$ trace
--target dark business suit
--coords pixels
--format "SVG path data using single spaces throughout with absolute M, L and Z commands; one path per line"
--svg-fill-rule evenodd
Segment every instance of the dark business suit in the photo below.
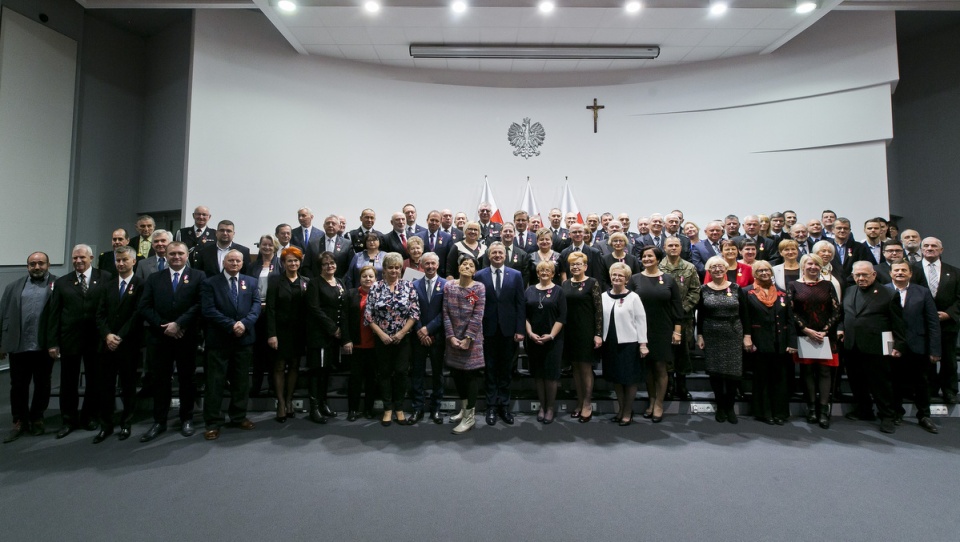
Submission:
M 867 240 L 856 244 L 854 251 L 854 261 L 869 261 L 873 266 L 886 261 L 883 255 L 882 246 L 881 247 L 879 258 L 875 257 L 870 247 L 867 243 Z
M 892 283 L 891 270 L 891 265 L 889 261 L 884 262 L 874 266 L 874 270 L 877 274 L 876 281 L 882 283 L 880 284 L 888 285 Z M 910 264 L 911 272 L 912 274 L 911 283 L 916 284 L 920 284 L 923 271 L 919 265 L 914 264 Z
M 194 267 L 204 272 L 208 278 L 221 273 L 222 270 L 218 255 L 218 246 L 216 242 L 204 244 L 196 251 L 196 257 L 197 261 Z M 231 250 L 237 250 L 242 252 L 244 268 L 240 270 L 242 274 L 246 268 L 250 263 L 250 250 L 246 247 L 233 242 L 230 247 Z
M 600 251 L 597 249 L 584 244 L 581 251 L 587 256 L 587 266 L 584 273 L 588 277 L 594 278 L 603 283 L 605 272 Z M 566 248 L 560 255 L 559 264 L 559 274 L 565 274 L 568 279 L 571 274 L 568 259 L 569 255 L 575 251 L 573 245 Z
M 957 365 L 956 359 L 958 331 L 960 333 L 960 269 L 945 263 L 941 261 L 941 267 L 938 286 L 934 299 L 938 311 L 947 313 L 949 319 L 940 321 L 941 335 L 941 350 L 942 354 L 940 363 L 939 374 L 931 379 L 931 392 L 936 393 L 938 389 L 942 390 L 945 400 L 955 401 L 958 390 Z M 919 283 L 930 290 L 927 277 L 929 262 L 924 259 L 920 261 L 921 270 Z
M 79 284 L 77 272 L 72 272 L 56 280 L 48 304 L 49 314 L 46 337 L 48 348 L 59 348 L 61 368 L 60 385 L 60 406 L 64 426 L 74 427 L 96 421 L 98 413 L 96 392 L 99 379 L 97 352 L 99 344 L 96 315 L 101 295 L 112 285 L 112 274 L 92 268 L 87 292 L 84 294 Z M 81 362 L 86 378 L 85 399 L 78 421 L 79 389 Z
M 202 271 L 185 267 L 179 272 L 177 290 L 173 289 L 172 281 L 174 272 L 169 268 L 150 276 L 144 284 L 138 311 L 147 325 L 146 343 L 151 366 L 148 371 L 153 374 L 153 415 L 155 423 L 166 426 L 172 396 L 171 379 L 175 363 L 179 387 L 179 420 L 192 422 L 196 393 L 195 381 L 197 346 L 199 339 L 200 315 L 200 289 L 206 276 Z M 183 335 L 179 338 L 167 336 L 161 326 L 171 322 L 176 323 Z
M 221 408 L 225 383 L 230 382 L 230 401 L 228 413 L 232 422 L 237 423 L 246 418 L 250 384 L 248 376 L 252 357 L 252 346 L 255 340 L 255 326 L 261 310 L 257 278 L 241 274 L 236 275 L 237 304 L 231 300 L 231 287 L 224 273 L 216 273 L 201 284 L 201 312 L 206 322 L 205 339 L 207 358 L 205 370 L 206 390 L 204 405 L 204 420 L 208 430 L 217 428 L 223 421 Z M 233 326 L 239 320 L 246 330 L 239 338 L 233 333 Z
M 851 276 L 853 264 L 856 260 L 855 254 L 857 243 L 849 237 L 846 242 L 841 245 L 837 244 L 835 239 L 832 240 L 835 248 L 835 254 L 831 263 L 834 273 L 843 288 L 853 284 Z
M 429 299 L 426 287 L 426 277 L 415 280 L 413 286 L 417 293 L 420 310 L 420 317 L 414 324 L 412 331 L 411 399 L 413 411 L 424 410 L 427 406 L 432 413 L 438 411 L 443 397 L 443 374 L 445 343 L 442 309 L 445 280 L 436 275 Z M 427 356 L 431 361 L 431 391 L 428 405 L 424 385 Z M 421 328 L 425 328 L 433 342 L 428 347 L 422 344 L 418 336 Z
M 695 266 L 702 281 L 704 277 L 706 261 L 711 257 L 718 255 L 718 253 L 708 239 L 705 239 L 691 246 L 691 263 Z
M 410 224 L 405 224 L 404 229 L 408 237 L 413 236 L 418 236 L 422 232 L 427 231 L 427 229 L 417 223 L 412 226 L 408 225 Z
M 789 416 L 788 373 L 792 378 L 793 370 L 792 358 L 785 349 L 797 347 L 797 336 L 792 313 L 792 304 L 787 298 L 787 292 L 777 287 L 778 300 L 770 308 L 763 304 L 757 296 L 753 284 L 742 289 L 746 303 L 743 313 L 743 327 L 745 336 L 750 336 L 756 351 L 752 355 L 754 359 L 754 390 L 752 407 L 757 418 L 786 420 Z
M 138 235 L 133 237 L 129 239 L 128 245 L 135 250 L 137 254 L 136 258 L 138 262 L 148 256 L 155 256 L 155 252 L 152 247 L 152 242 L 150 248 L 147 254 L 142 254 L 140 250 L 140 243 L 142 236 Z
M 349 232 L 349 239 L 352 245 L 353 251 L 356 253 L 366 250 L 365 238 L 367 233 L 361 227 Z M 382 246 L 383 241 L 383 233 L 375 229 L 371 229 L 370 231 L 378 235 L 379 238 Z M 381 245 L 380 249 L 383 250 Z
M 176 233 L 175 240 L 182 242 L 187 246 L 190 253 L 194 253 L 196 247 L 205 245 L 205 244 L 216 241 L 216 230 L 209 227 L 205 227 L 200 235 L 197 234 L 197 228 L 194 226 L 180 228 Z
M 772 266 L 782 262 L 773 239 L 758 235 L 753 239 L 757 246 L 757 255 L 756 259 L 770 262 Z M 740 248 L 741 243 L 749 239 L 746 234 L 737 236 L 732 239 Z
M 145 282 L 148 277 L 159 270 L 160 260 L 161 258 L 156 256 L 152 256 L 139 261 L 136 265 L 136 269 L 134 275 L 139 279 L 141 283 Z M 166 268 L 166 263 L 164 260 L 164 268 Z
M 14 424 L 21 422 L 25 430 L 27 422 L 42 422 L 50 400 L 53 360 L 45 350 L 47 321 L 49 317 L 48 305 L 56 276 L 48 272 L 46 277 L 36 284 L 44 287 L 46 298 L 38 316 L 37 326 L 36 349 L 27 350 L 33 345 L 25 345 L 21 327 L 22 317 L 36 315 L 24 315 L 21 300 L 22 293 L 28 281 L 32 280 L 28 274 L 7 285 L 0 301 L 0 351 L 9 355 L 11 389 L 10 393 L 11 409 Z M 32 403 L 29 399 L 29 387 L 32 380 L 34 385 L 34 394 Z
M 552 239 L 552 249 L 557 252 L 561 252 L 570 245 L 571 241 L 569 235 L 569 229 L 561 227 L 555 232 L 553 228 L 548 226 L 551 231 Z
M 881 420 L 891 420 L 896 416 L 892 384 L 892 357 L 883 355 L 882 333 L 892 331 L 894 339 L 893 348 L 901 352 L 905 350 L 903 317 L 899 297 L 895 292 L 874 281 L 868 288 L 853 286 L 846 289 L 843 296 L 844 318 L 838 329 L 844 333 L 843 346 L 847 354 L 847 370 L 857 409 L 857 414 L 862 418 L 872 418 L 871 394 Z
M 382 236 L 380 251 L 391 252 L 399 253 L 404 259 L 408 259 L 409 255 L 403 241 L 400 236 L 400 232 L 392 230 Z
M 520 272 L 505 266 L 501 289 L 498 293 L 494 286 L 494 269 L 490 267 L 482 269 L 475 274 L 474 279 L 484 285 L 487 291 L 483 321 L 486 398 L 487 409 L 498 408 L 509 409 L 510 389 L 514 361 L 518 343 L 514 338 L 515 334 L 523 334 L 525 330 L 525 305 L 523 279 Z
M 337 265 L 335 273 L 336 278 L 343 278 L 355 253 L 351 241 L 342 236 L 338 235 L 334 238 L 334 244 L 332 252 Z M 318 237 L 311 237 L 310 244 L 310 252 L 312 259 L 308 262 L 304 259 L 304 268 L 301 273 L 310 277 L 317 277 L 321 275 L 322 271 L 319 259 L 321 254 L 327 251 L 327 236 L 323 234 Z
M 931 356 L 939 357 L 941 352 L 941 334 L 940 323 L 935 302 L 928 289 L 917 284 L 909 284 L 906 290 L 906 297 L 902 304 L 905 327 L 906 352 L 902 352 L 903 357 L 898 364 L 902 367 L 902 371 L 897 371 L 897 376 L 895 390 L 899 399 L 906 392 L 912 392 L 916 409 L 916 415 L 919 420 L 930 416 L 930 399 L 929 370 L 933 365 L 930 360 Z M 900 416 L 906 413 L 898 400 L 896 408 Z M 886 286 L 900 296 L 894 284 L 889 284 Z
M 439 265 L 438 269 L 442 271 L 446 269 L 447 261 L 447 256 L 449 252 L 449 248 L 454 242 L 450 234 L 439 229 L 434 234 L 433 244 L 431 245 L 429 230 L 425 230 L 416 235 L 424 241 L 424 253 L 429 252 L 434 252 L 438 257 Z
M 521 272 L 525 289 L 529 284 L 530 269 L 532 264 L 530 254 L 521 249 L 514 243 L 514 247 L 506 254 L 504 265 Z M 485 268 L 490 267 L 489 249 L 486 249 L 480 259 L 480 267 Z
M 99 270 L 108 272 L 112 275 L 116 276 L 117 274 L 114 251 L 107 252 L 104 252 L 99 255 L 97 267 Z
M 534 232 L 526 231 L 518 233 L 514 240 L 514 244 L 528 253 L 536 252 L 539 248 L 537 242 L 536 234 Z
M 101 429 L 112 432 L 114 426 L 113 417 L 115 406 L 116 384 L 119 376 L 123 409 L 120 421 L 121 427 L 129 427 L 135 410 L 137 369 L 140 364 L 143 323 L 138 311 L 138 306 L 142 291 L 142 282 L 135 276 L 130 276 L 122 294 L 120 288 L 121 278 L 115 278 L 111 280 L 101 296 L 97 314 L 97 322 L 100 340 L 99 349 L 100 354 L 99 415 Z M 109 334 L 118 335 L 122 341 L 116 349 L 111 352 L 106 343 L 106 339 Z
M 303 226 L 299 226 L 291 230 L 291 245 L 296 246 L 302 250 L 308 250 L 308 243 L 304 241 L 305 236 L 304 233 L 305 228 Z M 324 235 L 324 231 L 312 226 L 309 229 L 309 240 L 312 241 L 314 237 Z
M 267 319 L 265 310 L 261 310 L 255 329 L 256 338 L 253 348 L 252 370 L 251 375 L 251 392 L 253 396 L 259 397 L 262 389 L 265 377 L 272 373 L 277 351 L 267 345 Z M 264 264 L 259 255 L 254 261 L 249 263 L 243 273 L 258 279 L 258 285 L 261 284 L 261 274 L 264 268 Z M 275 255 L 268 265 L 268 278 L 278 276 L 283 273 L 279 257 Z M 268 380 L 268 388 L 273 389 L 272 380 Z M 266 299 L 261 299 L 261 309 L 266 302 Z

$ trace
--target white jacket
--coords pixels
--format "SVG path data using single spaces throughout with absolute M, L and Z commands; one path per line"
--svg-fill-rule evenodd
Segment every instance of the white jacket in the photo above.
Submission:
M 633 292 L 629 292 L 627 296 L 621 300 L 615 300 L 610 297 L 608 292 L 604 292 L 602 296 L 603 318 L 603 338 L 606 339 L 609 327 L 610 312 L 612 308 L 615 321 L 618 343 L 629 343 L 634 342 L 647 343 L 647 333 L 646 314 L 639 296 Z

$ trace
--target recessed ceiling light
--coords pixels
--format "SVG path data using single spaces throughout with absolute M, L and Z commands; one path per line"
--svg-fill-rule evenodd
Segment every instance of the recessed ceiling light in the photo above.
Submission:
M 292 12 L 297 9 L 297 5 L 291 0 L 279 0 L 277 3 L 277 7 L 281 10 L 287 12 Z
M 796 7 L 796 13 L 800 14 L 804 14 L 809 13 L 816 9 L 817 5 L 816 2 L 808 0 L 799 0 Z
M 727 3 L 723 2 L 713 2 L 710 6 L 710 14 L 716 16 L 722 15 L 726 12 L 728 7 Z
M 625 6 L 626 11 L 629 13 L 636 13 L 640 11 L 641 7 L 641 3 L 638 1 L 629 1 Z
M 365 10 L 371 13 L 377 13 L 380 9 L 380 4 L 372 0 L 365 3 L 364 6 Z
M 452 3 L 451 8 L 455 13 L 462 13 L 466 11 L 467 7 L 466 1 L 458 0 Z
M 551 1 L 542 1 L 539 5 L 539 10 L 543 13 L 549 13 L 553 11 L 555 7 L 554 3 Z

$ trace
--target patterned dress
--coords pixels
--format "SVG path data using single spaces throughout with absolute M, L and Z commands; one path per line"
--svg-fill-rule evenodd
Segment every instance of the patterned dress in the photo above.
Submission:
M 835 288 L 829 280 L 823 280 L 810 284 L 799 280 L 788 284 L 787 291 L 792 307 L 798 337 L 804 337 L 802 330 L 808 328 L 817 331 L 826 331 L 830 341 L 833 357 L 828 360 L 823 360 L 804 358 L 794 355 L 795 362 L 802 364 L 824 364 L 830 366 L 839 366 L 839 357 L 837 353 L 836 328 L 842 317 L 843 313 Z
M 454 348 L 447 342 L 445 353 L 445 363 L 452 368 L 464 370 L 474 370 L 484 367 L 482 323 L 485 305 L 485 288 L 482 283 L 476 282 L 468 288 L 462 288 L 457 281 L 447 281 L 444 286 L 443 313 L 443 321 L 445 337 L 470 338 L 474 341 L 469 350 Z
M 742 355 L 743 341 L 742 312 L 745 306 L 742 290 L 733 282 L 725 290 L 716 290 L 709 286 L 704 286 L 701 290 L 701 299 L 698 307 L 697 327 L 698 333 L 704 337 L 705 368 L 708 374 L 732 378 L 742 378 Z
M 393 335 L 400 331 L 408 319 L 418 320 L 420 316 L 420 309 L 418 301 L 418 295 L 413 286 L 412 282 L 400 279 L 397 283 L 393 292 L 385 281 L 380 281 L 373 285 L 370 290 L 364 316 L 364 326 L 375 322 L 387 335 Z

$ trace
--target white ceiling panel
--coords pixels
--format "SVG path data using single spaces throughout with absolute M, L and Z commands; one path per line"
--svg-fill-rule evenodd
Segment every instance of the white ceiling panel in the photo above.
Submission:
M 382 44 L 373 46 L 380 60 L 395 59 L 407 59 L 411 58 L 409 51 L 409 46 L 404 44 Z
M 599 30 L 597 29 L 584 27 L 583 28 L 577 27 L 579 28 L 563 27 L 558 29 L 554 40 L 555 43 L 562 43 L 585 44 L 590 43 L 594 35 Z M 604 31 L 608 29 L 600 29 Z
M 684 62 L 696 62 L 700 61 L 713 60 L 720 57 L 729 47 L 694 47 L 683 59 Z
M 733 45 L 744 47 L 758 47 L 763 48 L 777 40 L 784 34 L 784 30 L 780 29 L 752 29 Z
M 447 67 L 452 70 L 469 71 L 480 71 L 480 60 L 476 59 L 447 59 Z
M 745 47 L 735 46 L 727 49 L 720 57 L 723 58 L 738 56 L 755 55 L 760 53 L 763 49 L 763 47 Z
M 395 27 L 367 27 L 366 32 L 369 38 L 370 43 L 375 44 L 410 44 L 407 35 L 403 28 Z
M 496 27 L 480 27 L 480 38 L 482 43 L 505 44 L 510 44 L 517 43 L 520 29 L 513 27 L 500 28 Z
M 342 58 L 342 53 L 338 45 L 332 44 L 313 44 L 304 46 L 310 54 L 333 57 L 336 58 Z
M 349 45 L 366 44 L 371 44 L 370 38 L 364 27 L 331 27 L 326 29 L 337 44 Z
M 750 31 L 747 29 L 713 29 L 698 44 L 698 46 L 724 46 L 728 47 L 735 44 Z
M 445 27 L 443 30 L 443 35 L 444 43 L 453 43 L 472 44 L 479 43 L 481 34 L 479 28 L 475 27 Z
M 403 29 L 409 43 L 443 43 L 443 29 L 439 27 L 408 27 Z
M 336 42 L 327 29 L 323 27 L 295 27 L 290 30 L 302 45 L 322 44 L 334 44 Z
M 710 30 L 704 29 L 692 29 L 684 28 L 682 29 L 677 29 L 671 32 L 659 43 L 662 47 L 685 46 L 697 46 L 710 32 Z
M 634 32 L 633 28 L 599 28 L 594 31 L 589 43 L 596 44 L 603 44 L 620 45 L 628 43 Z
M 354 60 L 373 61 L 379 61 L 379 57 L 373 45 L 340 45 L 340 50 L 345 58 Z

